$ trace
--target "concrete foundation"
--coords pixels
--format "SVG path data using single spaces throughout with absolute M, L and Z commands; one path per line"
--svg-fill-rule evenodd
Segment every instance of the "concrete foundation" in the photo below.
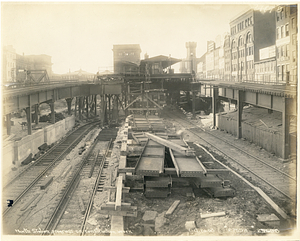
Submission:
M 22 161 L 26 159 L 31 152 L 34 156 L 38 151 L 38 147 L 45 143 L 49 145 L 55 142 L 64 136 L 67 132 L 71 130 L 75 124 L 75 117 L 71 116 L 54 124 L 37 131 L 32 134 L 25 137 L 18 141 L 12 142 L 3 143 L 2 156 L 2 175 L 5 175 L 10 172 L 13 167 L 19 166 Z

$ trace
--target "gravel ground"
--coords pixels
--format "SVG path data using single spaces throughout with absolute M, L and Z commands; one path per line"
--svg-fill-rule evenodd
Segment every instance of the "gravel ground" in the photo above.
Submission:
M 87 152 L 88 146 L 85 152 L 81 155 L 78 154 L 80 147 L 84 146 L 89 139 L 96 137 L 100 130 L 92 131 L 86 135 L 74 149 L 67 155 L 65 159 L 55 165 L 57 165 L 49 175 L 54 177 L 52 183 L 44 190 L 40 190 L 38 185 L 31 190 L 30 194 L 26 195 L 26 197 L 22 198 L 15 208 L 15 209 L 8 220 L 5 224 L 4 233 L 15 234 L 24 234 L 23 231 L 28 230 L 31 232 L 28 234 L 35 234 L 33 230 L 39 229 L 39 228 L 43 230 L 45 223 L 53 209 L 53 205 L 58 202 L 60 196 L 60 192 L 65 186 L 67 182 L 69 176 L 72 175 L 75 166 L 84 158 Z M 35 194 L 39 194 L 35 201 L 26 209 L 22 211 L 20 210 Z M 72 166 L 71 170 L 62 178 L 62 175 L 68 166 Z M 41 181 L 37 182 L 41 184 Z

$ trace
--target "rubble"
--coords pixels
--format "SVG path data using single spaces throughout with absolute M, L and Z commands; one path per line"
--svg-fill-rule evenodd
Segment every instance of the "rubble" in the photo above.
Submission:
M 187 221 L 185 224 L 185 228 L 190 231 L 196 229 L 196 222 L 194 221 Z

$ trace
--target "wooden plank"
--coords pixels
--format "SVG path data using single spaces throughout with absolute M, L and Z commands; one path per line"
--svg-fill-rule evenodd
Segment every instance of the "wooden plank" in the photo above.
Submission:
M 180 200 L 178 200 L 174 201 L 174 202 L 170 207 L 166 213 L 165 215 L 168 216 L 172 214 L 179 204 L 180 202 Z
M 273 209 L 277 212 L 285 219 L 289 218 L 288 217 L 286 213 L 281 209 L 280 209 L 278 205 L 273 202 L 273 200 L 272 200 L 258 187 L 253 188 L 273 207 Z
M 186 156 L 189 156 L 194 155 L 195 152 L 193 150 L 186 148 L 183 147 L 177 144 L 159 137 L 157 136 L 146 132 L 145 134 L 147 137 L 160 144 L 169 147 L 171 149 L 181 153 L 182 154 Z
M 104 214 L 116 216 L 122 216 L 137 217 L 137 211 L 125 211 L 109 210 L 99 210 L 98 212 L 102 214 Z
M 261 189 L 255 186 L 251 183 L 236 172 L 231 169 L 219 161 L 210 153 L 203 147 L 199 144 L 196 144 L 197 146 L 201 148 L 208 154 L 217 162 L 229 170 L 234 174 L 244 181 L 246 183 L 260 194 L 274 209 L 275 210 L 285 219 L 289 218 L 288 217 L 287 214 L 274 203 Z
M 50 184 L 53 180 L 53 176 L 51 176 L 47 177 L 42 183 L 41 182 L 40 189 L 42 189 L 42 190 L 47 188 L 48 184 L 49 186 Z
M 106 206 L 110 206 L 114 207 L 116 203 L 114 202 L 106 202 L 105 204 Z M 123 202 L 121 204 L 122 208 L 124 206 L 131 206 L 131 203 L 127 203 Z
M 119 176 L 117 180 L 117 184 L 116 199 L 115 210 L 121 210 L 122 194 L 122 188 L 123 186 L 122 177 Z
M 118 188 L 111 186 L 106 186 L 102 189 L 106 190 L 115 191 L 116 193 L 117 189 Z M 123 187 L 122 192 L 123 193 L 129 193 L 130 189 L 130 187 Z
M 225 216 L 226 214 L 224 211 L 223 212 L 213 213 L 203 214 L 201 213 L 200 215 L 202 219 L 212 217 Z
M 172 160 L 176 170 L 177 175 L 179 178 L 179 168 L 173 153 L 172 149 L 169 149 L 169 150 L 171 157 Z
M 124 236 L 124 220 L 123 216 L 112 216 L 111 219 L 111 229 L 110 236 Z

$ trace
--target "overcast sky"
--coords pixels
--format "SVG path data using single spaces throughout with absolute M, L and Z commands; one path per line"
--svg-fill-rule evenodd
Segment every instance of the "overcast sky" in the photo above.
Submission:
M 18 54 L 46 54 L 52 56 L 53 73 L 64 73 L 81 69 L 94 73 L 100 70 L 111 69 L 113 64 L 112 49 L 114 44 L 140 44 L 142 50 L 141 60 L 146 52 L 151 57 L 158 55 L 170 55 L 175 58 L 186 58 L 186 52 L 185 42 L 197 42 L 197 58 L 206 52 L 206 44 L 208 40 L 215 40 L 216 36 L 229 31 L 229 22 L 240 13 L 255 5 L 224 5 L 216 4 L 212 5 L 204 4 L 132 4 L 78 3 L 36 3 L 2 3 L 1 31 L 2 45 L 13 45 Z M 258 5 L 261 9 L 265 7 Z

